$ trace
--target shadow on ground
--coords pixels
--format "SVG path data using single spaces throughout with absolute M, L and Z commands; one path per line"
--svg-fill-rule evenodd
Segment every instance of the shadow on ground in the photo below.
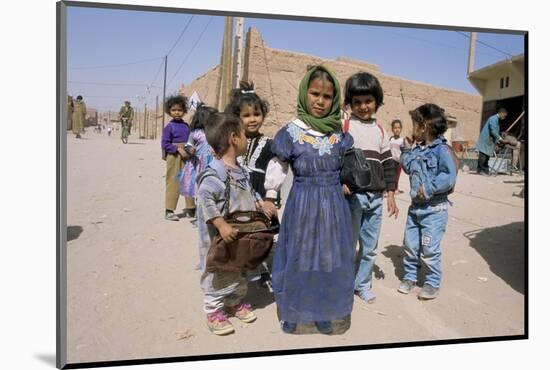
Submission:
M 348 315 L 346 318 L 339 320 L 335 320 L 331 321 L 333 331 L 330 335 L 339 335 L 343 334 L 350 328 L 351 324 L 351 316 Z M 308 323 L 302 323 L 298 324 L 296 330 L 292 335 L 317 334 L 322 334 L 318 330 L 313 322 Z
M 271 287 L 271 276 L 273 256 L 274 250 L 276 246 L 276 242 L 270 253 L 266 259 L 264 264 L 260 265 L 256 271 L 250 275 L 251 279 L 254 274 L 259 279 L 255 281 L 249 281 L 247 294 L 243 301 L 253 304 L 254 308 L 261 309 L 274 303 L 275 299 Z
M 405 255 L 405 251 L 403 246 L 389 245 L 383 250 L 382 254 L 387 257 L 390 258 L 394 267 L 394 273 L 400 282 L 403 279 L 404 273 L 403 259 Z M 417 286 L 423 286 L 425 281 L 425 276 L 427 269 L 422 260 L 420 260 L 420 267 L 417 273 Z M 376 269 L 375 271 L 375 278 L 376 276 Z
M 515 290 L 522 294 L 525 292 L 525 258 L 526 254 L 524 222 L 515 222 L 510 224 L 484 229 L 474 230 L 464 233 L 464 236 L 470 240 L 470 245 L 483 257 L 490 267 L 491 271 L 501 278 Z
M 83 231 L 83 230 L 82 226 L 68 226 L 67 229 L 67 242 L 71 241 L 78 238 Z
M 384 256 L 390 259 L 394 267 L 394 273 L 396 277 L 400 280 L 403 278 L 404 272 L 403 264 L 404 250 L 402 246 L 393 245 L 389 245 L 381 252 Z

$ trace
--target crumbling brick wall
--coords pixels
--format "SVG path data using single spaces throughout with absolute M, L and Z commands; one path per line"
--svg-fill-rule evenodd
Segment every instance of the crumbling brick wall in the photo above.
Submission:
M 271 137 L 283 125 L 295 117 L 296 102 L 299 83 L 305 72 L 308 65 L 323 63 L 333 70 L 343 86 L 347 78 L 356 72 L 365 71 L 373 74 L 378 77 L 384 90 L 384 104 L 376 114 L 379 121 L 389 132 L 391 120 L 398 118 L 404 123 L 404 133 L 411 131 L 411 122 L 407 112 L 428 101 L 441 106 L 459 122 L 453 139 L 476 141 L 479 133 L 482 101 L 480 96 L 438 87 L 415 81 L 411 81 L 381 73 L 377 65 L 342 57 L 332 60 L 326 60 L 315 56 L 268 48 L 257 29 L 251 28 L 247 33 L 246 59 L 243 63 L 245 69 L 243 76 L 254 82 L 257 93 L 270 103 L 270 112 L 264 124 L 263 131 Z M 219 68 L 215 67 L 184 88 L 188 97 L 195 89 L 207 104 L 215 105 L 216 91 Z

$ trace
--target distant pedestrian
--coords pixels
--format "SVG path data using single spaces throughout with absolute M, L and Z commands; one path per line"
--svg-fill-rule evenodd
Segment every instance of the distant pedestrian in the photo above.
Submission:
M 76 138 L 81 138 L 81 136 L 84 132 L 84 126 L 86 119 L 86 106 L 81 95 L 78 95 L 74 104 L 72 124 L 72 130 Z
M 134 110 L 132 106 L 130 101 L 125 101 L 123 106 L 120 108 L 119 115 L 119 120 L 122 124 L 122 119 L 125 118 L 128 126 L 128 134 L 130 135 L 131 133 L 132 125 L 134 117 Z
M 74 108 L 74 102 L 72 96 L 68 96 L 67 107 L 67 130 L 72 130 L 72 123 Z
M 399 190 L 399 180 L 402 168 L 400 162 L 401 151 L 401 147 L 403 144 L 403 137 L 400 136 L 402 129 L 402 122 L 398 119 L 394 119 L 391 124 L 392 133 L 394 134 L 389 139 L 390 148 L 395 167 L 395 180 L 396 188 L 395 193 L 403 193 L 403 191 Z

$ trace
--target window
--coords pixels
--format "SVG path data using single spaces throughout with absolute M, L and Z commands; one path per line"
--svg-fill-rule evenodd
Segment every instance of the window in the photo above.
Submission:
M 507 76 L 505 82 L 505 87 L 508 87 L 509 85 L 509 76 Z
M 504 78 L 501 78 L 500 81 L 500 89 L 503 89 L 504 85 Z

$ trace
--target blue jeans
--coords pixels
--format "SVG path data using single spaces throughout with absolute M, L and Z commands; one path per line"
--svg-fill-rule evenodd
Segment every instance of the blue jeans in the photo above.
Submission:
M 359 250 L 358 259 L 356 262 L 356 272 L 354 290 L 359 293 L 371 289 L 372 283 L 372 276 L 375 260 L 377 253 L 377 247 L 381 224 L 383 205 L 383 193 L 367 192 L 365 193 L 357 193 L 347 197 L 351 212 L 352 220 L 354 246 L 359 239 Z
M 447 226 L 448 216 L 448 201 L 434 205 L 417 206 L 413 205 L 409 207 L 404 236 L 405 256 L 403 260 L 404 266 L 404 275 L 403 280 L 417 281 L 417 273 L 420 266 L 420 260 L 423 261 L 427 269 L 425 283 L 439 289 L 441 280 L 441 249 L 440 244 Z

